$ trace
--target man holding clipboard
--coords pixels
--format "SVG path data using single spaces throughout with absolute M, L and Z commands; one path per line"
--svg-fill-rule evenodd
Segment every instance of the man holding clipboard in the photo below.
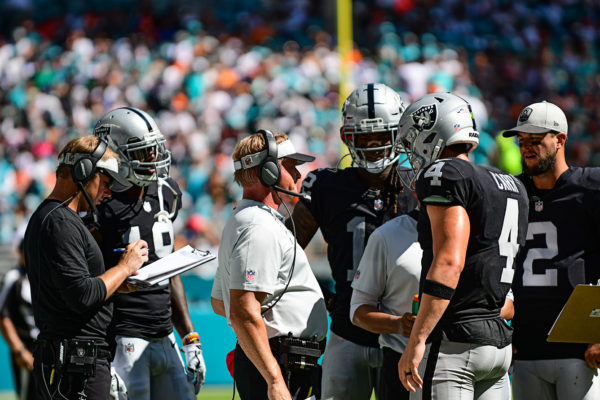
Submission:
M 524 174 L 519 176 L 527 190 L 529 198 L 529 218 L 527 240 L 517 259 L 513 284 L 515 308 L 513 344 L 515 351 L 514 359 L 513 392 L 514 400 L 527 399 L 600 399 L 600 384 L 597 371 L 600 360 L 600 344 L 578 343 L 553 343 L 547 341 L 547 336 L 553 324 L 577 284 L 596 283 L 600 275 L 600 206 L 600 169 L 569 167 L 565 159 L 565 147 L 568 129 L 566 116 L 559 107 L 546 101 L 529 105 L 519 115 L 517 126 L 504 132 L 504 136 L 517 136 L 520 149 Z M 577 325 L 570 328 L 576 334 Z
M 594 285 L 577 285 L 551 329 L 548 336 L 547 342 L 586 343 L 596 343 L 600 342 L 600 286 Z M 589 357 L 591 363 L 598 363 L 598 361 Z

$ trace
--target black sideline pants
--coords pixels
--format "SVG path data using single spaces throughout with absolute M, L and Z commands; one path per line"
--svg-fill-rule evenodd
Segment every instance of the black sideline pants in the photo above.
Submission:
M 266 400 L 267 396 L 268 388 L 267 384 L 258 370 L 251 361 L 245 354 L 238 343 L 235 348 L 234 359 L 234 378 L 237 389 L 242 400 Z M 321 376 L 319 367 L 307 371 L 299 369 L 292 371 L 288 388 L 294 400 L 303 400 L 313 395 L 320 399 L 320 384 Z M 286 371 L 282 369 L 282 376 L 287 379 Z
M 60 376 L 55 372 L 52 379 L 52 366 L 54 362 L 54 348 L 50 345 L 37 345 L 34 354 L 34 365 L 33 376 L 35 387 L 36 399 L 43 400 L 65 399 L 72 400 L 78 400 L 85 383 L 85 388 L 84 392 L 87 400 L 106 400 L 109 395 L 111 380 L 110 363 L 105 359 L 97 359 L 95 376 L 84 379 L 82 375 L 76 374 L 72 374 Z
M 400 400 L 408 400 L 410 392 L 407 391 L 403 386 L 399 378 L 398 371 L 398 363 L 402 355 L 402 354 L 395 351 L 387 347 L 383 347 L 383 362 L 382 373 L 383 377 L 382 394 L 382 400 L 389 400 L 393 399 Z

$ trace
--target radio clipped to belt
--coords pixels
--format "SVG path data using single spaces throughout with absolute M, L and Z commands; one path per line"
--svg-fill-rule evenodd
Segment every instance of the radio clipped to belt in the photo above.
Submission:
M 287 337 L 284 336 L 275 338 L 275 350 L 278 357 L 279 364 L 289 370 L 300 369 L 311 369 L 318 365 L 318 361 L 322 353 L 323 347 L 321 342 L 317 341 L 316 336 L 311 339 L 294 338 L 290 332 Z
M 87 377 L 95 376 L 97 356 L 97 346 L 93 340 L 69 339 L 65 339 L 58 342 L 58 350 L 56 353 L 56 358 L 55 365 L 59 371 L 68 374 L 78 374 Z

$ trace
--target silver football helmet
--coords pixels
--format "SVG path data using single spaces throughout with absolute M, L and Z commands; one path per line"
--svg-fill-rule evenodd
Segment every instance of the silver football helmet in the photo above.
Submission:
M 409 105 L 400 119 L 398 147 L 407 153 L 414 172 L 414 179 L 410 182 L 411 186 L 421 170 L 439 158 L 442 152 L 446 146 L 462 143 L 470 145 L 470 152 L 478 146 L 479 136 L 470 105 L 462 98 L 451 93 L 432 93 L 419 98 Z
M 386 85 L 378 83 L 363 84 L 351 93 L 346 100 L 342 108 L 343 124 L 340 131 L 342 141 L 348 148 L 355 165 L 372 173 L 379 173 L 398 160 L 399 154 L 396 150 L 395 143 L 398 130 L 398 124 L 405 107 L 398 93 Z
M 165 180 L 169 175 L 171 160 L 171 155 L 165 146 L 166 140 L 155 121 L 144 111 L 130 107 L 121 107 L 113 110 L 104 115 L 97 123 L 94 129 L 94 135 L 107 141 L 111 149 L 117 153 L 121 159 L 121 168 L 120 173 L 132 183 L 138 186 L 147 186 L 160 178 Z

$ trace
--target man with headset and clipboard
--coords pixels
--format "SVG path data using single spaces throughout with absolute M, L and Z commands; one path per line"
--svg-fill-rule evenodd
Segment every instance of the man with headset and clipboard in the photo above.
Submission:
M 115 181 L 127 185 L 127 181 L 118 175 L 118 159 L 105 142 L 91 136 L 72 139 L 60 153 L 54 189 L 31 216 L 25 235 L 24 251 L 32 293 L 32 302 L 35 321 L 40 330 L 34 356 L 34 377 L 37 399 L 49 399 L 104 400 L 108 397 L 111 378 L 106 330 L 112 317 L 112 306 L 106 301 L 118 290 L 129 291 L 124 281 L 138 269 L 148 258 L 147 244 L 143 239 L 130 244 L 115 267 L 106 269 L 100 248 L 78 213 L 88 211 L 95 215 L 95 207 L 102 199 L 111 195 L 110 186 Z
M 296 182 L 301 177 L 295 165 L 315 159 L 310 156 L 297 153 L 285 134 L 262 130 L 241 140 L 234 150 L 235 181 L 243 187 L 243 197 L 227 222 L 222 235 L 218 258 L 219 262 L 211 295 L 213 310 L 218 314 L 226 317 L 238 339 L 234 357 L 234 379 L 242 399 L 303 400 L 317 393 L 320 379 L 317 362 L 322 352 L 327 331 L 326 307 L 321 290 L 304 253 L 293 234 L 284 226 L 284 217 L 276 211 L 286 196 L 296 195 Z

